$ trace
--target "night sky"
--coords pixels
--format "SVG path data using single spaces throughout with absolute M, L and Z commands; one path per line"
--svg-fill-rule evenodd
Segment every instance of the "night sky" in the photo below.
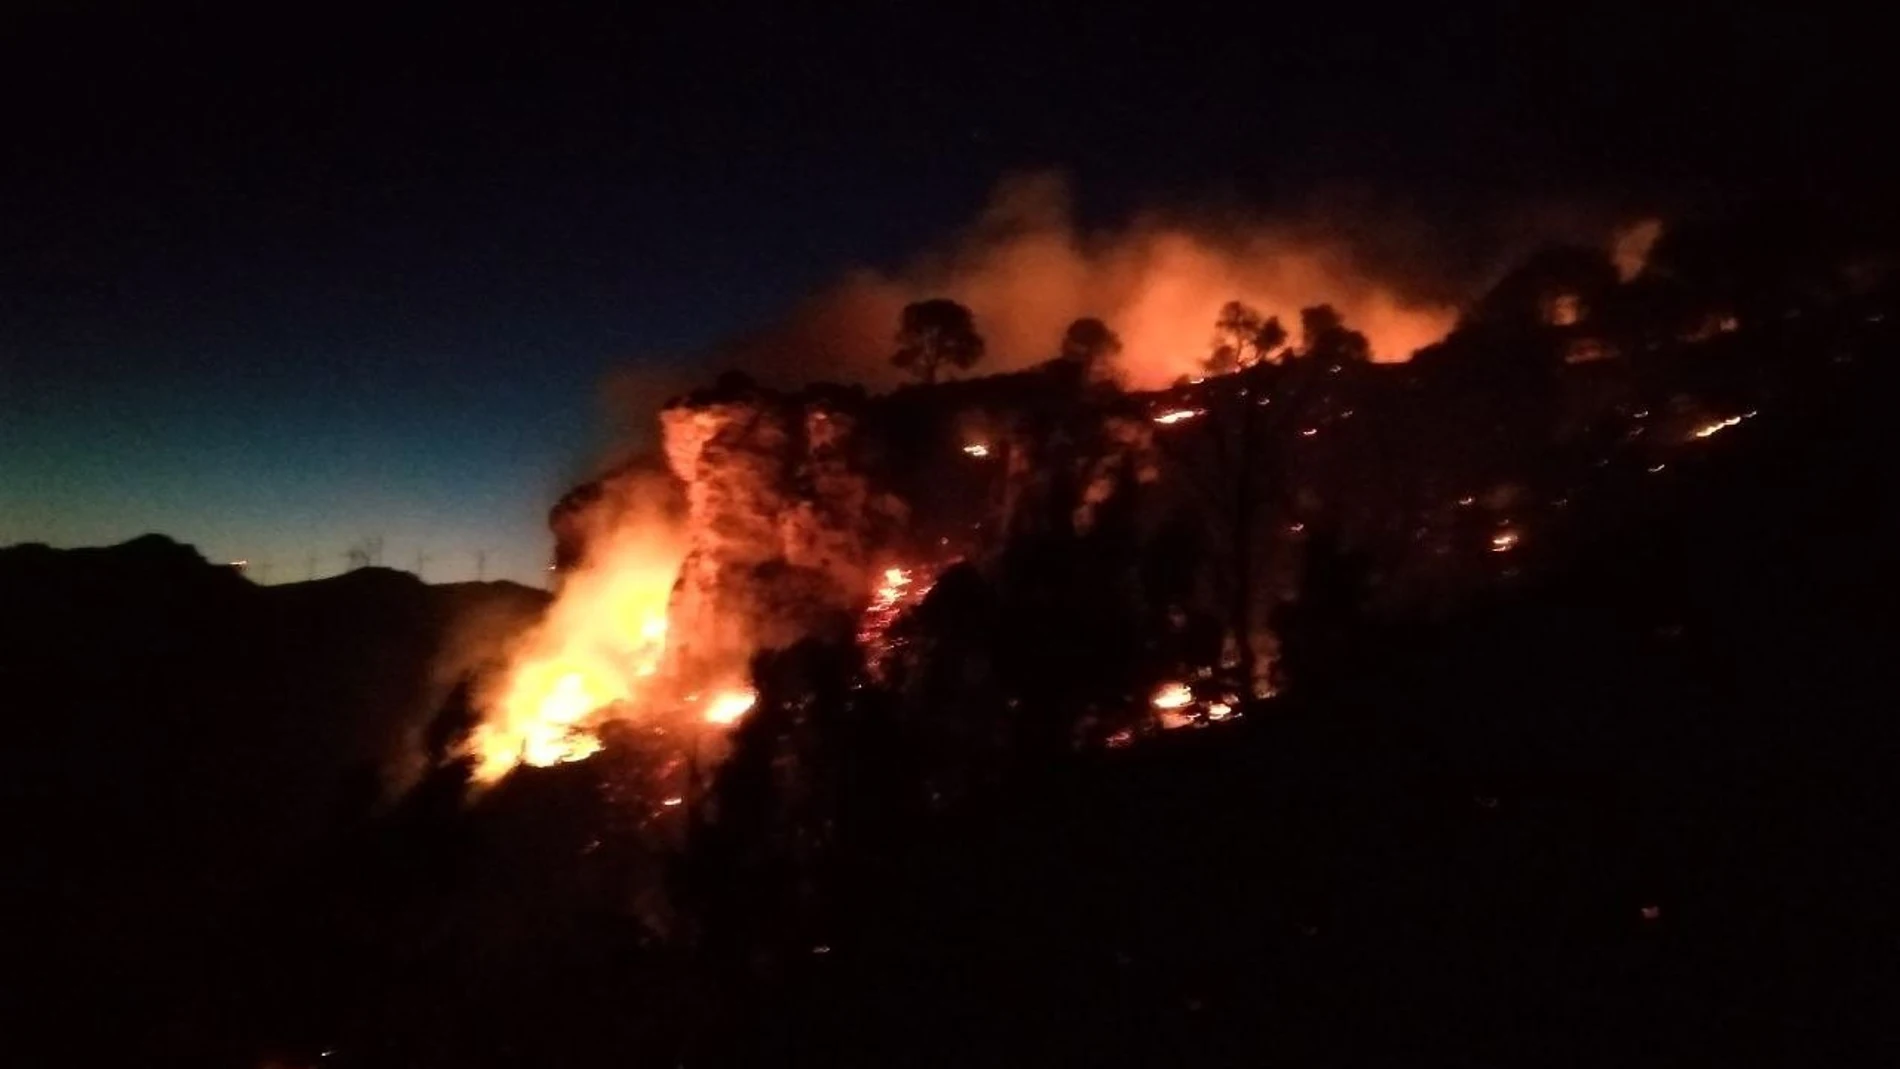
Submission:
M 1006 174 L 1054 167 L 1072 176 L 1084 223 L 1208 198 L 1272 208 L 1329 188 L 1370 189 L 1441 221 L 1494 217 L 1497 204 L 1576 197 L 1636 212 L 1786 195 L 1878 203 L 1892 176 L 1879 149 L 1893 96 L 1874 32 L 1817 11 L 1694 19 L 1604 9 L 1385 16 L 1343 4 L 1235 17 L 1176 4 L 1144 17 L 1099 9 L 1073 22 L 1013 4 L 990 17 L 913 9 L 819 20 L 711 5 L 688 17 L 522 4 L 513 15 L 351 16 L 329 6 L 289 9 L 23 3 L 0 15 L 0 540 L 99 545 L 158 530 L 282 581 L 338 571 L 356 539 L 381 534 L 387 563 L 442 580 L 474 577 L 476 550 L 488 551 L 488 574 L 539 582 L 546 506 L 628 432 L 602 387 L 615 369 L 669 367 L 711 374 L 718 342 L 766 323 L 853 264 L 890 264 L 955 232 Z

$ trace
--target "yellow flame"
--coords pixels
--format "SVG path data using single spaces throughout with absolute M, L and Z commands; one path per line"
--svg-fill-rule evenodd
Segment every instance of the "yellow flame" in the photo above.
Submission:
M 655 681 L 666 648 L 668 604 L 684 553 L 676 531 L 655 512 L 621 517 L 579 569 L 567 575 L 544 620 L 515 648 L 509 664 L 485 696 L 485 718 L 470 738 L 476 779 L 494 782 L 520 764 L 541 767 L 583 759 L 601 750 L 597 729 L 610 716 L 650 715 Z
M 730 725 L 742 719 L 756 704 L 757 694 L 749 689 L 733 689 L 716 693 L 708 703 L 704 715 L 704 720 L 708 723 L 718 725 Z
M 1698 439 L 1706 439 L 1724 430 L 1739 425 L 1749 414 L 1733 416 L 1706 424 L 1692 431 L 1694 437 Z
M 1152 421 L 1157 424 L 1166 425 L 1172 425 L 1199 417 L 1204 411 L 1197 409 L 1183 408 L 1166 411 L 1154 416 Z
M 1183 682 L 1168 682 L 1157 689 L 1151 699 L 1151 705 L 1157 710 L 1173 710 L 1183 708 L 1191 704 L 1194 699 L 1191 689 Z

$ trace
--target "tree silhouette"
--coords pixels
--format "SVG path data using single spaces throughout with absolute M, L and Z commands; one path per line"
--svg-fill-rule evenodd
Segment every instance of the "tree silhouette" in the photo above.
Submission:
M 347 569 L 353 570 L 380 565 L 383 547 L 382 536 L 364 537 L 344 553 Z
M 945 367 L 968 369 L 984 356 L 985 342 L 976 330 L 972 313 L 964 306 L 945 297 L 907 304 L 902 312 L 892 363 L 899 368 L 914 372 L 924 384 L 934 384 Z
M 1256 629 L 1257 588 L 1264 573 L 1263 560 L 1278 539 L 1279 524 L 1262 522 L 1263 511 L 1281 519 L 1292 517 L 1295 501 L 1294 459 L 1305 436 L 1314 430 L 1316 417 L 1326 406 L 1326 379 L 1334 369 L 1370 360 L 1365 336 L 1347 328 L 1335 309 L 1322 305 L 1301 310 L 1301 345 L 1290 348 L 1281 323 L 1236 300 L 1223 307 L 1214 327 L 1213 349 L 1204 366 L 1212 376 L 1200 398 L 1206 414 L 1200 422 L 1213 462 L 1203 467 L 1190 462 L 1189 469 L 1204 471 L 1202 489 L 1217 538 L 1221 586 L 1227 593 L 1226 626 L 1234 654 L 1235 681 L 1243 691 L 1258 694 L 1267 682 L 1252 642 Z
M 1226 374 L 1273 359 L 1286 341 L 1286 332 L 1276 317 L 1264 317 L 1255 309 L 1239 301 L 1230 301 L 1222 307 L 1217 318 L 1212 352 L 1204 364 L 1205 371 L 1212 375 Z
M 1302 338 L 1300 356 L 1319 360 L 1330 369 L 1350 363 L 1364 363 L 1370 360 L 1369 345 L 1364 335 L 1345 326 L 1342 318 L 1332 306 L 1324 304 L 1303 309 L 1300 314 Z
M 1101 319 L 1087 317 L 1074 320 L 1064 332 L 1059 356 L 1062 361 L 1080 368 L 1085 375 L 1091 375 L 1103 364 L 1117 356 L 1122 351 L 1122 341 Z

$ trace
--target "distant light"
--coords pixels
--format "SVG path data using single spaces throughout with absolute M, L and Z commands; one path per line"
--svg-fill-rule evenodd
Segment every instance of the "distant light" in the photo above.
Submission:
M 962 446 L 962 450 L 965 454 L 974 458 L 987 458 L 990 454 L 990 449 L 986 444 L 980 443 L 973 443 Z
M 1509 552 L 1519 544 L 1520 536 L 1515 530 L 1504 530 L 1492 536 L 1490 543 L 1492 551 L 1498 553 Z
M 1198 409 L 1185 408 L 1170 410 L 1153 416 L 1153 422 L 1163 425 L 1172 425 L 1199 417 L 1204 412 Z
M 1659 463 L 1653 466 L 1652 466 L 1647 469 L 1649 473 L 1661 473 L 1667 465 L 1663 463 Z
M 661 804 L 666 807 L 675 807 L 680 806 L 683 802 L 683 798 L 675 796 L 664 799 Z
M 1305 437 L 1312 437 L 1317 435 L 1318 431 L 1318 427 L 1311 427 L 1309 428 L 1305 428 L 1300 431 L 1301 435 Z

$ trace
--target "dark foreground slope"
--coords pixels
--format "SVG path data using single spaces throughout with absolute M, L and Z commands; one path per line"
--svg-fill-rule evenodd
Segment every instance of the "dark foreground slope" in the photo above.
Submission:
M 74 1059 L 109 1050 L 149 1058 L 165 1050 L 204 1050 L 206 1037 L 231 1029 L 215 1015 L 234 979 L 226 968 L 250 912 L 340 814 L 374 806 L 382 783 L 414 774 L 428 712 L 439 705 L 458 658 L 475 655 L 537 612 L 545 595 L 506 583 L 428 587 L 407 574 L 372 568 L 313 583 L 262 588 L 162 537 L 149 536 L 111 548 L 64 551 L 29 545 L 0 550 L 0 705 L 4 711 L 3 773 L 8 986 L 22 1015 L 10 1041 L 29 1051 L 42 1042 Z
M 1894 377 L 1871 349 L 1847 364 L 1822 366 L 1757 416 L 1651 473 L 1642 461 L 1575 500 L 1588 513 L 1543 567 L 1430 619 L 1355 619 L 1341 608 L 1287 693 L 1234 722 L 1016 768 L 958 808 L 865 814 L 844 803 L 824 811 L 876 829 L 847 842 L 840 828 L 767 813 L 754 839 L 714 825 L 668 858 L 639 853 L 614 746 L 591 761 L 521 774 L 465 807 L 450 776 L 410 799 L 396 827 L 367 827 L 325 867 L 360 872 L 321 945 L 361 944 L 348 952 L 282 954 L 307 970 L 304 994 L 272 1008 L 289 1064 L 392 1066 L 1192 1064 L 1566 1066 L 1891 1064 L 1900 967 L 1894 767 L 1900 728 L 1888 711 L 1896 500 L 1882 470 Z M 901 746 L 821 753 L 786 798 L 875 797 Z M 657 931 L 628 893 L 663 862 L 678 925 Z
M 1900 732 L 1890 709 L 1896 516 L 1891 476 L 1875 465 L 1890 445 L 1890 375 L 1862 369 L 1820 384 L 1701 459 L 1623 489 L 1614 527 L 1561 572 L 1428 627 L 1366 627 L 1324 677 L 1248 719 L 1098 760 L 1017 792 L 869 867 L 818 947 L 705 1039 L 708 1060 L 738 1064 L 1647 1065 L 1891 1065 L 1900 1033 L 1900 794 L 1892 779 Z
M 520 773 L 475 800 L 443 769 L 386 812 L 364 806 L 347 773 L 418 730 L 442 691 L 422 670 L 461 598 L 534 608 L 530 594 L 437 591 L 380 571 L 301 588 L 257 590 L 158 541 L 82 555 L 4 553 L 7 767 L 12 990 L 39 994 L 38 1037 L 68 1064 L 110 1048 L 142 1064 L 414 1066 L 1188 1064 L 1193 1065 L 1891 1065 L 1900 981 L 1900 795 L 1891 784 L 1900 730 L 1889 710 L 1897 517 L 1889 472 L 1894 345 L 1886 335 L 1839 363 L 1815 358 L 1755 416 L 1693 450 L 1620 462 L 1576 499 L 1568 533 L 1533 526 L 1521 552 L 1544 563 L 1429 618 L 1368 619 L 1339 604 L 1314 638 L 1287 631 L 1292 688 L 1238 721 L 1012 768 L 958 808 L 854 815 L 869 832 L 830 853 L 806 847 L 834 829 L 767 813 L 759 837 L 649 838 L 615 746 L 588 762 Z M 873 797 L 905 768 L 870 746 L 824 754 L 827 778 L 792 783 L 809 813 L 811 796 Z

